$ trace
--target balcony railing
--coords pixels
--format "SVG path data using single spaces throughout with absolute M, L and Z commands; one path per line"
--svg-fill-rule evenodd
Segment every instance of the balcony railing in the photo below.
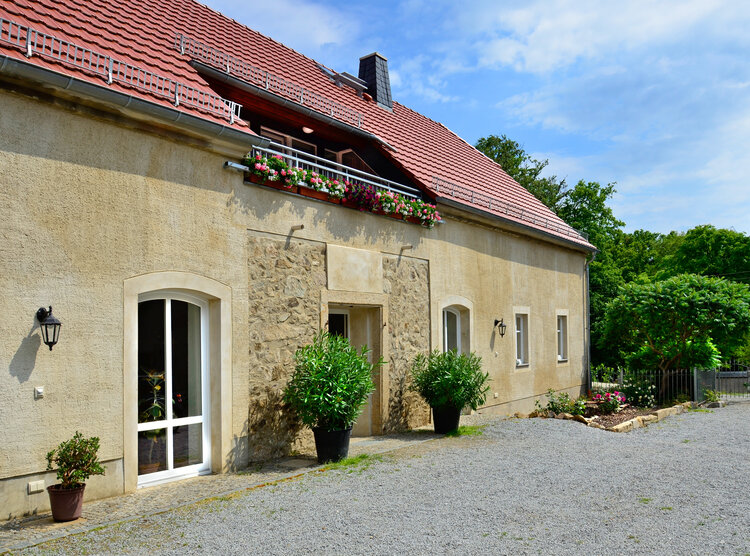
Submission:
M 411 199 L 421 199 L 422 195 L 418 189 L 408 186 L 323 158 L 277 143 L 271 142 L 268 148 L 255 147 L 252 154 L 266 157 L 281 156 L 289 167 L 313 171 L 330 179 L 336 179 L 342 182 L 346 181 L 369 185 L 376 188 L 389 191 Z

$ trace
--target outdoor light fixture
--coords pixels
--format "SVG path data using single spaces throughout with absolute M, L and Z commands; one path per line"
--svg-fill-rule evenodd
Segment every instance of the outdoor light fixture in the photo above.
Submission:
M 40 324 L 40 328 L 43 342 L 49 346 L 50 352 L 53 346 L 58 342 L 61 324 L 61 323 L 57 318 L 52 315 L 52 307 L 49 305 L 49 309 L 39 308 L 36 314 L 36 317 Z
M 506 330 L 507 326 L 504 322 L 504 319 L 501 318 L 500 320 L 495 319 L 494 323 L 494 327 L 499 328 L 500 336 L 504 337 Z
M 314 130 L 312 128 L 305 126 L 303 128 L 302 126 L 302 130 L 305 134 L 309 134 L 313 133 Z

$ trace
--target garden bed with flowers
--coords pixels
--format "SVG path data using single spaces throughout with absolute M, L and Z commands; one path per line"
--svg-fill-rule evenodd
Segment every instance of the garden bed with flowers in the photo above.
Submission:
M 431 228 L 442 220 L 435 206 L 419 199 L 412 199 L 390 191 L 354 181 L 341 181 L 307 169 L 290 167 L 280 154 L 269 157 L 249 153 L 241 162 L 249 168 L 248 181 L 349 207 L 358 210 L 390 217 Z
M 547 404 L 543 406 L 538 400 L 535 404 L 536 408 L 528 417 L 540 417 L 575 420 L 592 427 L 618 432 L 630 430 L 644 426 L 651 422 L 660 420 L 666 416 L 682 412 L 686 407 L 690 406 L 690 402 L 663 408 L 656 407 L 653 403 L 653 398 L 645 398 L 651 402 L 645 407 L 627 404 L 625 393 L 616 390 L 597 392 L 588 398 L 584 397 L 573 399 L 565 392 L 558 393 L 550 389 L 546 395 L 547 399 Z M 639 401 L 641 397 L 635 396 L 634 400 Z M 524 414 L 515 414 L 518 418 Z

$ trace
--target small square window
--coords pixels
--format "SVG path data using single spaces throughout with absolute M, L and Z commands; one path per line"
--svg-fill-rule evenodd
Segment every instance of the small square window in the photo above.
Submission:
M 529 364 L 528 335 L 528 314 L 516 314 L 515 319 L 516 345 L 516 366 L 524 366 Z
M 563 315 L 557 315 L 557 361 L 567 361 L 568 357 L 568 345 L 567 322 L 567 316 Z

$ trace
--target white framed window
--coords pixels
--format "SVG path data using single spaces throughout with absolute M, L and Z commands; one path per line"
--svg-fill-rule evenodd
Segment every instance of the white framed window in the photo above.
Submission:
M 151 484 L 178 477 L 195 475 L 209 471 L 211 450 L 209 421 L 210 409 L 210 395 L 208 385 L 208 304 L 204 299 L 180 292 L 157 292 L 138 296 L 138 420 L 137 424 L 138 462 L 138 485 Z
M 300 151 L 308 153 L 308 154 L 317 155 L 317 146 L 314 144 L 286 134 L 284 134 L 266 127 L 261 127 L 261 131 L 260 135 L 277 143 L 279 143 Z
M 515 316 L 516 351 L 516 366 L 525 366 L 529 364 L 529 352 L 528 343 L 529 341 L 528 314 L 522 313 L 517 313 Z
M 329 309 L 328 322 L 328 331 L 332 334 L 341 336 L 344 338 L 351 339 L 350 330 L 350 312 L 345 309 Z
M 567 361 L 568 357 L 568 336 L 567 315 L 557 315 L 557 361 Z
M 445 352 L 455 349 L 457 353 L 462 353 L 461 315 L 459 311 L 453 308 L 445 308 L 443 311 L 443 332 L 444 344 L 443 348 Z

